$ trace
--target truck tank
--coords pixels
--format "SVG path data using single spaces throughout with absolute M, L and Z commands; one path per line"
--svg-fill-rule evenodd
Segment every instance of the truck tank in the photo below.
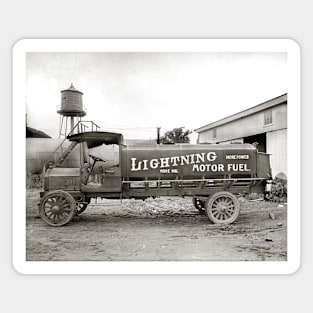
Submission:
M 121 153 L 122 163 L 122 175 L 125 180 L 133 181 L 145 180 L 200 179 L 207 178 L 218 179 L 216 178 L 230 177 L 234 178 L 257 177 L 257 149 L 253 146 L 249 144 L 199 144 L 195 145 L 185 144 L 176 144 L 174 145 L 159 145 L 143 147 L 144 146 L 133 146 L 123 147 Z

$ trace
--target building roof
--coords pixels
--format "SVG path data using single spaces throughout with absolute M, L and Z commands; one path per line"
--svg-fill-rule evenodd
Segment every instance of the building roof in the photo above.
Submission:
M 262 111 L 275 106 L 286 103 L 287 105 L 287 93 L 282 95 L 255 106 L 240 112 L 227 117 L 199 128 L 195 129 L 195 132 L 200 132 L 208 130 L 216 127 L 239 119 L 253 114 L 257 112 Z
M 30 127 L 26 126 L 26 138 L 50 138 L 52 137 L 43 132 Z

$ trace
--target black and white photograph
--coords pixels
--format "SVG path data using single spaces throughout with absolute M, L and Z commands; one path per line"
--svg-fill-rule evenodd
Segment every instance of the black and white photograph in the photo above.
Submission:
M 290 40 L 130 40 L 21 40 L 16 44 L 14 59 L 14 108 L 20 129 L 16 136 L 23 134 L 26 154 L 18 156 L 25 169 L 24 175 L 19 174 L 22 191 L 18 210 L 25 212 L 21 215 L 14 214 L 15 239 L 15 266 L 25 273 L 187 273 L 291 273 L 299 264 L 299 213 L 293 205 L 298 196 L 296 169 L 289 166 L 299 159 L 296 149 L 290 150 L 291 137 L 297 133 L 299 125 L 288 121 L 299 114 L 299 78 L 296 74 L 300 64 L 297 44 Z

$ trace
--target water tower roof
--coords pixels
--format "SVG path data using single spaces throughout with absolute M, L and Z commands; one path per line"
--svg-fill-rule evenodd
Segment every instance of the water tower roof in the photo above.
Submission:
M 78 93 L 83 94 L 83 93 L 74 87 L 73 83 L 71 83 L 71 86 L 67 89 L 61 91 L 61 93 L 65 91 L 69 91 L 78 92 Z

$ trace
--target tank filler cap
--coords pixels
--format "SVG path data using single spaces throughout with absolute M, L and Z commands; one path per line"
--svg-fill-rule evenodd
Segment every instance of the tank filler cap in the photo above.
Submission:
M 69 90 L 76 90 L 76 89 L 73 84 L 72 82 L 69 88 Z

